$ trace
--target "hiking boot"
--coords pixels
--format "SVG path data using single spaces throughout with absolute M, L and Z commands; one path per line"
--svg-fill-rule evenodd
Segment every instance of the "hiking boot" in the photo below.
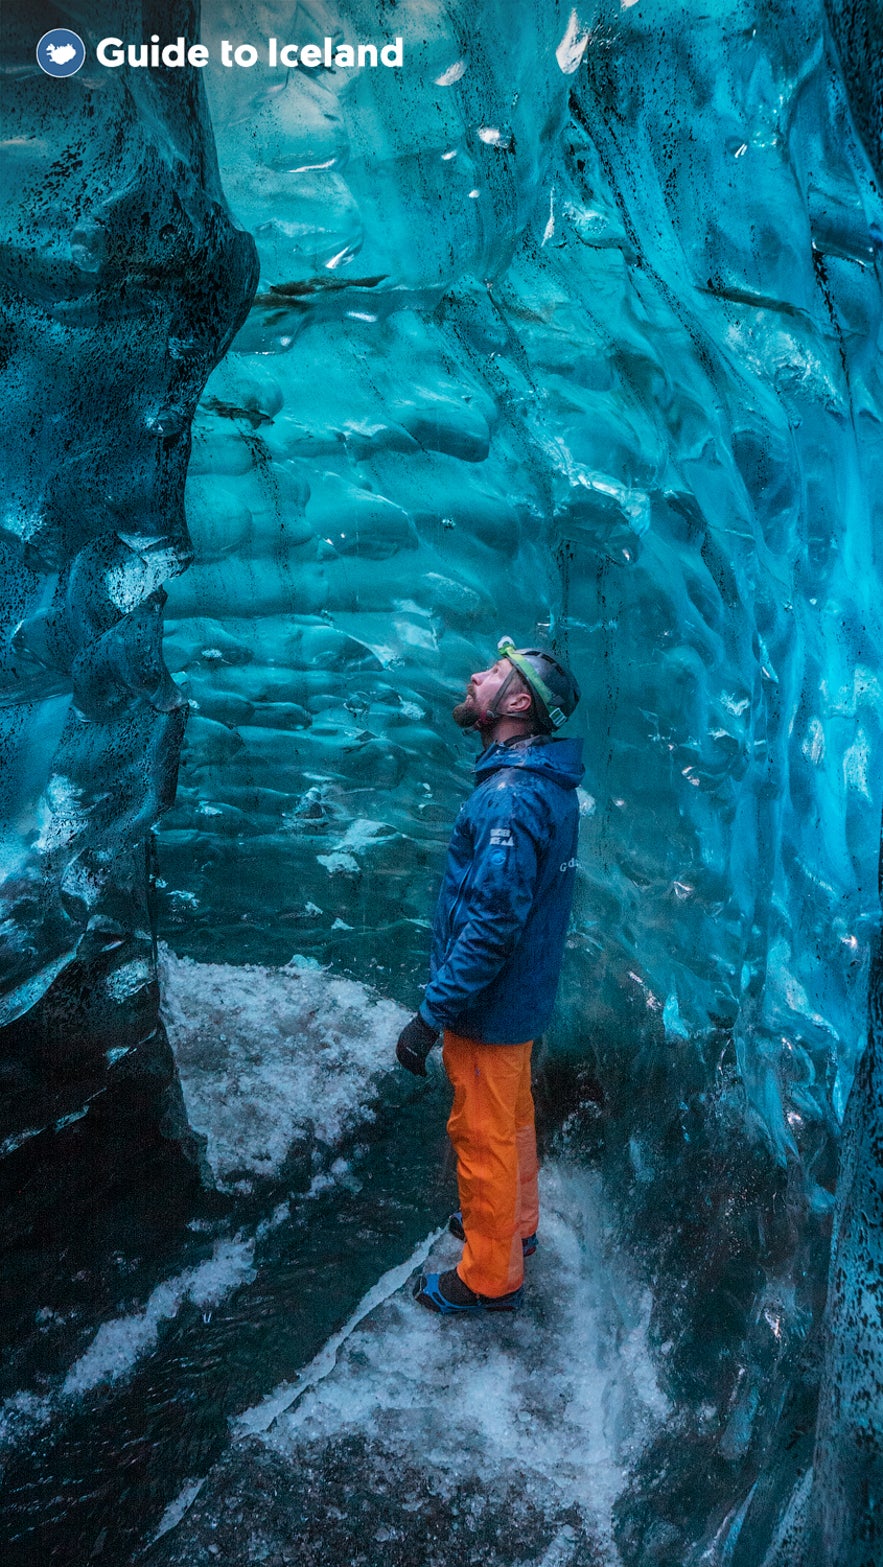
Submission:
M 460 1241 L 465 1241 L 465 1233 L 462 1222 L 462 1212 L 458 1210 L 450 1215 L 447 1230 Z M 536 1231 L 528 1237 L 522 1237 L 522 1254 L 525 1259 L 531 1256 L 536 1252 L 538 1243 Z
M 523 1287 L 499 1297 L 490 1297 L 473 1292 L 462 1280 L 456 1269 L 440 1274 L 422 1274 L 414 1290 L 414 1298 L 422 1305 L 440 1314 L 478 1314 L 486 1312 L 512 1312 L 522 1305 L 523 1298 Z

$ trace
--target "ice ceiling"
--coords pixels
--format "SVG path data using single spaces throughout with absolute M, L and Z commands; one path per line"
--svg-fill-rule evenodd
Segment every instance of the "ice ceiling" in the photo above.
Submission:
M 881 802 L 881 202 L 873 171 L 875 96 L 848 99 L 821 4 L 604 2 L 584 14 L 556 2 L 426 4 L 210 5 L 204 40 L 403 36 L 402 70 L 205 72 L 222 187 L 234 221 L 256 241 L 261 273 L 250 315 L 201 394 L 186 487 L 191 566 L 177 505 L 190 410 L 250 291 L 246 238 L 228 230 L 201 150 L 152 203 L 135 333 L 128 288 L 103 315 L 99 289 L 116 258 L 100 203 L 134 223 L 92 139 L 77 227 L 48 187 L 45 226 L 26 230 L 11 463 L 9 692 L 15 1014 L 55 1006 L 71 964 L 119 972 L 105 949 L 136 940 L 138 971 L 115 981 L 121 1013 L 145 981 L 143 835 L 169 794 L 183 701 L 190 707 L 176 798 L 158 837 L 159 922 L 170 945 L 190 957 L 282 964 L 299 951 L 411 1005 L 418 999 L 433 886 L 472 755 L 447 718 L 470 670 L 484 666 L 499 634 L 551 638 L 579 675 L 588 764 L 578 899 L 553 1051 L 574 1065 L 574 1152 L 597 1159 L 657 1288 L 658 1340 L 675 1342 L 667 1375 L 680 1415 L 619 1504 L 624 1561 L 791 1567 L 810 1507 L 806 1562 L 872 1562 L 881 1523 L 861 1519 L 880 1474 L 873 1399 L 823 1432 L 815 1494 L 808 1491 L 839 1126 L 865 1036 Z M 845 1306 L 873 1389 L 880 1299 Z M 831 8 L 848 80 L 870 13 Z M 52 384 L 38 455 L 23 466 L 38 375 Z M 868 1236 L 851 1242 L 848 1213 L 840 1224 L 848 1277 L 867 1277 Z M 827 1396 L 842 1386 L 836 1314 L 827 1331 Z M 196 275 L 165 259 L 187 219 Z M 867 1116 L 853 1130 L 859 1171 L 875 1158 Z M 207 145 L 203 123 L 179 106 L 175 134 Z M 211 267 L 225 268 L 216 317 L 204 325 Z M 139 83 L 129 137 L 144 136 L 144 96 Z M 77 306 L 46 308 L 46 289 L 66 288 Z M 146 180 L 157 151 L 131 150 Z M 102 125 L 124 112 L 107 90 Z

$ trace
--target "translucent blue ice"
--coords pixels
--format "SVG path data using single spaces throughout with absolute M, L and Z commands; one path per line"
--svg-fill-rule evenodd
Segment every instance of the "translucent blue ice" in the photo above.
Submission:
M 869 1052 L 846 1118 L 815 1487 L 806 1480 L 812 1451 L 839 1129 L 863 1047 L 881 816 L 879 31 L 872 5 L 602 0 L 586 15 L 559 0 L 315 4 L 218 0 L 202 26 L 213 59 L 203 76 L 227 202 L 258 248 L 260 280 L 253 310 L 206 387 L 195 423 L 183 526 L 190 413 L 253 281 L 249 238 L 230 229 L 205 119 L 157 78 L 83 72 L 48 99 L 34 72 L 30 23 L 7 25 L 22 62 L 10 98 L 3 774 L 7 1016 L 16 1032 L 13 1077 L 44 1097 L 71 1039 L 116 1050 L 156 1027 L 146 839 L 173 796 L 185 705 L 190 705 L 176 802 L 158 844 L 162 931 L 177 952 L 214 963 L 284 963 L 297 951 L 414 1006 L 427 952 L 427 922 L 453 812 L 469 783 L 470 749 L 448 717 L 468 674 L 489 661 L 498 635 L 550 640 L 572 663 L 585 695 L 575 728 L 587 741 L 580 884 L 553 1050 L 581 1087 L 569 1125 L 573 1155 L 596 1157 L 628 1238 L 638 1241 L 656 1302 L 650 1345 L 663 1351 L 676 1420 L 637 1469 L 614 1517 L 623 1560 L 796 1567 L 801 1539 L 823 1540 L 835 1567 L 876 1549 L 866 1517 L 880 1518 L 877 1055 Z M 224 69 L 221 40 L 386 40 L 402 36 L 403 68 Z M 50 1065 L 34 1068 L 26 1046 L 51 1041 Z
M 698 14 L 665 0 L 600 5 L 586 21 L 567 4 L 466 4 L 383 12 L 405 44 L 402 71 L 209 72 L 207 82 L 225 192 L 258 244 L 262 276 L 253 313 L 202 399 L 187 495 L 196 563 L 170 590 L 166 656 L 192 706 L 176 807 L 163 829 L 164 924 L 173 943 L 197 956 L 284 961 L 296 949 L 368 978 L 410 1006 L 418 1000 L 429 910 L 451 817 L 468 783 L 469 747 L 451 730 L 449 708 L 505 630 L 526 643 L 546 636 L 571 659 L 585 694 L 579 722 L 588 750 L 580 890 L 555 1044 L 592 1065 L 608 1099 L 606 1168 L 653 1255 L 699 1294 L 686 1319 L 673 1296 L 659 1308 L 659 1335 L 679 1331 L 680 1392 L 716 1406 L 729 1478 L 707 1502 L 704 1544 L 753 1565 L 800 1476 L 776 1468 L 779 1499 L 745 1505 L 822 1305 L 838 1129 L 865 1033 L 868 937 L 878 915 L 874 878 L 880 819 L 881 694 L 880 531 L 880 203 L 817 0 L 782 9 L 727 0 Z M 205 36 L 373 38 L 381 27 L 376 6 L 292 7 L 213 7 Z M 623 1539 L 649 1530 L 646 1493 L 623 1513 Z M 694 1200 L 704 1206 L 691 1242 L 672 1214 Z
M 253 242 L 234 230 L 224 209 L 203 102 L 183 77 L 169 84 L 146 72 L 127 79 L 97 67 L 91 52 L 120 8 L 93 6 L 90 20 L 67 16 L 86 36 L 88 63 L 69 80 L 51 81 L 35 62 L 34 9 L 13 2 L 3 10 L 3 358 L 2 652 L 0 659 L 0 875 L 3 905 L 0 1023 L 4 1023 L 2 1153 L 15 1153 L 42 1132 L 83 1117 L 97 1095 L 133 1118 L 135 1141 L 155 1139 L 160 1111 L 166 1132 L 184 1125 L 170 1051 L 157 1024 L 157 993 L 148 887 L 148 834 L 173 797 L 186 709 L 162 659 L 163 584 L 191 559 L 183 507 L 192 411 L 209 371 L 235 331 L 254 283 Z M 190 5 L 168 5 L 169 25 L 189 24 Z M 25 1181 L 18 1164 L 13 1190 Z

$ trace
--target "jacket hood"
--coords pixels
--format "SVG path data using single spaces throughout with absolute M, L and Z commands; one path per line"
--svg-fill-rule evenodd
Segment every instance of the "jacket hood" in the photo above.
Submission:
M 561 739 L 542 736 L 530 736 L 507 743 L 492 744 L 479 757 L 474 765 L 477 781 L 481 781 L 492 772 L 508 767 L 516 767 L 549 777 L 563 788 L 577 788 L 585 773 L 582 761 L 583 741 L 574 739 Z

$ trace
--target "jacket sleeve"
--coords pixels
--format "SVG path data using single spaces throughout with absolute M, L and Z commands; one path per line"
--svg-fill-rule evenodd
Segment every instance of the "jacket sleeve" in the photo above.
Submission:
M 467 1005 L 494 981 L 521 933 L 532 908 L 542 845 L 547 833 L 532 801 L 510 788 L 496 788 L 483 797 L 480 816 L 475 821 L 472 865 L 462 896 L 464 904 L 459 931 L 428 984 L 419 1012 L 435 1028 L 453 1027 Z

